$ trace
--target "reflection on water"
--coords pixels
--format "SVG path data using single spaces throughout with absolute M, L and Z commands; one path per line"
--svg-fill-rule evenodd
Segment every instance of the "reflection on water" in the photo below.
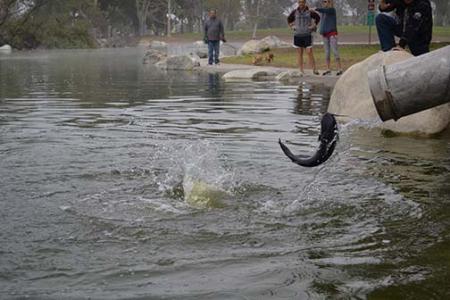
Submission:
M 327 111 L 328 104 L 328 100 L 331 94 L 331 89 L 324 86 L 320 84 L 310 84 L 306 82 L 302 82 L 296 91 L 298 91 L 297 100 L 295 104 L 295 112 L 301 115 L 316 115 L 319 113 L 323 113 Z
M 220 75 L 194 72 L 165 72 L 142 64 L 143 53 L 137 49 L 113 49 L 16 53 L 10 56 L 0 56 L 0 199 L 0 298 L 30 297 L 47 299 L 74 298 L 258 299 L 391 298 L 444 299 L 449 294 L 450 194 L 450 133 L 435 138 L 385 137 L 375 128 L 362 122 L 341 128 L 339 145 L 334 156 L 319 168 L 305 169 L 291 163 L 278 148 L 278 137 L 288 141 L 295 152 L 306 153 L 316 150 L 321 114 L 326 111 L 330 90 L 323 86 L 303 83 L 298 86 L 287 86 L 274 82 L 223 82 Z

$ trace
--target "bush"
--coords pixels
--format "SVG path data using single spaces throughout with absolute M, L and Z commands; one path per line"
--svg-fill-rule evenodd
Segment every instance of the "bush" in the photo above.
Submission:
M 31 21 L 27 22 L 24 24 L 18 20 L 13 21 L 3 26 L 2 31 L 5 41 L 10 44 L 15 48 L 20 49 L 34 49 L 39 47 L 50 48 L 92 48 L 96 47 L 95 41 L 91 36 L 89 32 L 91 27 L 89 23 L 83 20 L 71 22 L 63 22 L 55 18 L 42 23 Z
M 75 21 L 71 23 L 61 26 L 62 24 L 55 19 L 51 22 L 46 23 L 44 28 L 41 29 L 38 34 L 38 39 L 44 48 L 91 48 L 95 47 L 95 43 L 94 39 L 90 36 L 89 32 L 90 28 L 89 24 L 85 21 Z

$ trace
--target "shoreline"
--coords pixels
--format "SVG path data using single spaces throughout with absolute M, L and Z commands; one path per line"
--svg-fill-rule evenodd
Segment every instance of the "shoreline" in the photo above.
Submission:
M 207 63 L 207 59 L 200 59 L 200 66 L 193 69 L 201 72 L 214 73 L 218 73 L 223 75 L 229 72 L 236 71 L 244 71 L 250 70 L 269 71 L 269 73 L 278 73 L 290 71 L 297 71 L 297 68 L 280 67 L 264 66 L 260 66 L 241 64 L 234 64 L 220 63 L 219 65 L 215 65 L 209 66 Z M 327 75 L 325 76 L 312 74 L 312 70 L 306 68 L 305 73 L 302 77 L 293 77 L 287 81 L 289 84 L 300 84 L 301 82 L 305 82 L 313 84 L 322 84 L 328 87 L 333 88 L 336 83 L 340 77 L 335 75 Z M 277 81 L 274 76 L 268 76 L 260 80 L 248 79 L 233 80 L 236 81 L 243 81 L 247 80 L 254 81 Z M 326 70 L 318 70 L 320 75 Z M 278 81 L 281 83 L 286 81 Z M 336 71 L 332 72 L 335 73 Z

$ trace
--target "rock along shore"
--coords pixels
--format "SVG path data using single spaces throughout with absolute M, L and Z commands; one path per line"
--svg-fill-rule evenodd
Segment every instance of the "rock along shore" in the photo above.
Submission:
M 308 70 L 302 75 L 297 68 L 288 68 L 265 66 L 220 63 L 219 65 L 208 66 L 207 61 L 207 46 L 201 41 L 197 41 L 183 47 L 183 54 L 179 55 L 169 55 L 174 45 L 159 41 L 152 41 L 148 46 L 148 51 L 144 59 L 144 64 L 150 63 L 162 69 L 193 70 L 223 74 L 224 80 L 229 81 L 255 80 L 258 81 L 278 81 L 290 84 L 298 84 L 302 82 L 307 82 L 317 84 L 323 84 L 329 87 L 334 86 L 339 77 L 334 75 L 321 76 L 312 74 L 312 70 Z M 250 40 L 239 47 L 226 43 L 221 45 L 221 54 L 225 56 L 231 56 L 245 54 L 257 54 L 275 48 L 291 47 L 291 45 L 281 40 L 275 36 L 269 36 L 260 40 Z M 324 70 L 319 70 L 319 74 L 323 74 Z
M 221 63 L 218 65 L 209 66 L 206 59 L 200 59 L 200 65 L 195 69 L 210 73 L 218 73 L 223 74 L 223 78 L 227 81 L 252 80 L 256 80 L 260 81 L 264 80 L 273 81 L 275 80 L 292 84 L 297 84 L 301 82 L 306 82 L 316 84 L 323 84 L 328 87 L 334 87 L 340 76 L 330 75 L 324 76 L 312 74 L 312 70 L 306 70 L 306 73 L 301 77 L 297 68 L 288 68 L 264 66 L 259 66 L 239 64 L 227 64 Z M 323 70 L 318 72 L 322 74 Z

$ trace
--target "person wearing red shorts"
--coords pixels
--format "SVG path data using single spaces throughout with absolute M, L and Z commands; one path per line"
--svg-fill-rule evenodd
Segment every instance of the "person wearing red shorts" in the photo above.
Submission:
M 332 51 L 334 55 L 338 69 L 336 75 L 341 75 L 343 71 L 342 70 L 338 48 L 338 37 L 336 11 L 333 4 L 333 0 L 322 0 L 323 7 L 314 9 L 314 10 L 321 14 L 320 33 L 322 35 L 323 39 L 327 69 L 322 75 L 330 75 L 331 73 L 330 60 L 331 56 L 330 52 Z

